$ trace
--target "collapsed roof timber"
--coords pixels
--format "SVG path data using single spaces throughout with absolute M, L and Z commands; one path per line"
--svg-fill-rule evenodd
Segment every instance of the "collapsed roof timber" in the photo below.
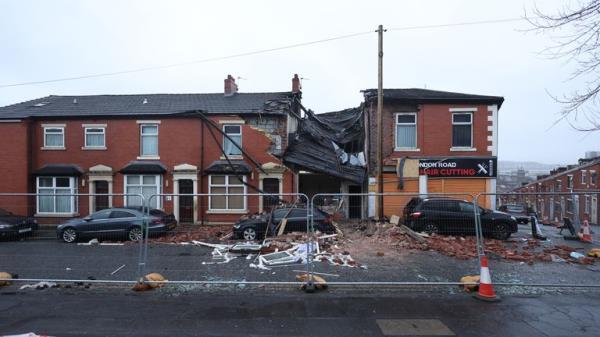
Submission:
M 306 113 L 306 117 L 299 121 L 298 131 L 293 136 L 283 158 L 284 162 L 288 165 L 314 172 L 327 174 L 339 178 L 362 184 L 366 175 L 364 152 L 364 141 L 363 112 L 361 108 L 352 108 L 340 111 L 325 113 L 317 115 L 310 110 L 303 109 Z

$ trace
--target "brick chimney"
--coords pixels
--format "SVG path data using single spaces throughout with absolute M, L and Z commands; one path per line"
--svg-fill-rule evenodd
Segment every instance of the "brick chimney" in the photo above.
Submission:
M 294 76 L 292 80 L 292 93 L 298 93 L 300 92 L 302 88 L 301 86 L 300 79 L 298 76 L 298 74 L 294 74 Z
M 224 81 L 224 96 L 232 96 L 236 94 L 238 90 L 238 86 L 235 82 L 234 76 L 233 78 L 232 75 L 228 75 L 226 79 Z

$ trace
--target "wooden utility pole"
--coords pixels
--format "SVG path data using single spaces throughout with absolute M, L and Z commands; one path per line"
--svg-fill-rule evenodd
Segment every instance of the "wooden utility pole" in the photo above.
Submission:
M 377 124 L 377 175 L 378 211 L 378 217 L 381 222 L 384 216 L 383 191 L 384 191 L 383 186 L 383 135 L 382 115 L 383 101 L 383 31 L 384 33 L 383 25 L 379 25 L 377 32 L 378 32 L 378 80 L 377 103 L 377 114 L 376 118 Z

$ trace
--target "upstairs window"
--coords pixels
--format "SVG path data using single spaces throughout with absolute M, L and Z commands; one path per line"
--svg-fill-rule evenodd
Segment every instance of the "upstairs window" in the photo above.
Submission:
M 223 150 L 227 156 L 228 155 L 238 156 L 242 155 L 241 149 L 242 143 L 242 130 L 241 125 L 223 125 L 223 131 L 228 137 L 223 136 Z M 240 148 L 234 145 L 237 144 Z M 235 143 L 235 144 L 231 141 L 232 139 Z
M 158 156 L 158 124 L 141 124 L 140 127 L 141 137 L 140 141 L 141 145 L 141 156 L 154 157 Z
M 590 171 L 590 184 L 592 185 L 596 185 L 597 176 L 597 172 L 595 171 Z
M 98 127 L 87 127 L 84 129 L 85 135 L 85 148 L 105 148 L 105 129 Z
M 586 184 L 587 178 L 587 172 L 586 170 L 582 170 L 581 173 L 581 184 Z
M 573 175 L 568 175 L 567 178 L 567 187 L 568 189 L 572 189 L 573 187 Z
M 408 150 L 417 148 L 416 117 L 416 113 L 397 113 L 396 116 L 396 134 L 395 132 L 396 145 L 395 146 L 396 150 Z
M 64 148 L 64 127 L 44 127 L 44 148 Z
M 457 148 L 473 148 L 472 136 L 473 132 L 472 127 L 472 113 L 452 113 L 452 147 Z

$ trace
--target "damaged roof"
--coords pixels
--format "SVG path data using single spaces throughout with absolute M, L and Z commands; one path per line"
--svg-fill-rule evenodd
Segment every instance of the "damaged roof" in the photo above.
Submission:
M 399 100 L 414 103 L 447 103 L 458 104 L 462 103 L 481 104 L 497 104 L 499 108 L 504 101 L 504 97 L 498 96 L 494 96 L 478 95 L 462 93 L 433 90 L 416 88 L 406 88 L 404 89 L 383 89 L 383 93 L 384 99 L 388 99 Z M 377 96 L 377 89 L 367 89 L 362 91 L 366 101 L 376 100 Z
M 207 114 L 253 114 L 257 113 L 272 114 L 286 114 L 291 108 L 294 93 L 288 92 L 273 92 L 269 93 L 237 93 L 231 96 L 226 96 L 222 93 L 194 94 L 147 94 L 125 95 L 49 96 L 7 106 L 0 107 L 0 119 L 36 117 L 73 117 L 106 116 L 157 115 L 174 115 L 199 110 Z
M 316 115 L 309 111 L 304 119 L 299 121 L 298 130 L 293 136 L 283 157 L 284 162 L 289 165 L 316 173 L 321 173 L 357 183 L 363 183 L 366 176 L 366 168 L 358 165 L 352 165 L 348 162 L 342 164 L 333 143 L 340 147 L 348 149 L 348 145 L 356 147 L 357 152 L 362 152 L 362 145 L 364 141 L 363 112 L 359 107 L 340 111 Z

